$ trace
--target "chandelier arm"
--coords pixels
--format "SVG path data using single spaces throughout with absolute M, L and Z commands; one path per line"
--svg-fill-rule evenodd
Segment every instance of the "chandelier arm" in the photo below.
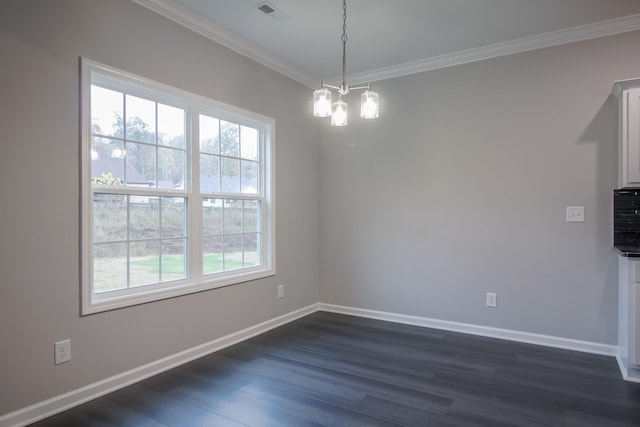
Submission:
M 349 87 L 349 90 L 361 90 L 363 89 L 370 90 L 371 86 L 372 85 L 368 84 L 366 85 L 351 87 Z
M 325 87 L 336 90 L 342 95 L 345 95 L 354 90 L 368 90 L 372 89 L 370 84 L 359 86 L 336 86 L 325 83 L 323 83 L 321 87 Z
M 328 84 L 323 82 L 322 87 L 327 87 L 331 89 L 338 90 L 342 89 L 341 88 L 341 87 Z

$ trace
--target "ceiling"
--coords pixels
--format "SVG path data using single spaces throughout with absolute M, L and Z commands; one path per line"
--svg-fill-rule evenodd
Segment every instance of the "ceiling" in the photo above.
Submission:
M 640 0 L 347 0 L 347 66 L 348 82 L 354 84 L 385 79 L 545 47 L 640 29 Z M 308 86 L 317 87 L 322 79 L 334 84 L 340 80 L 342 55 L 342 0 L 132 0 L 146 7 Z M 266 15 L 256 7 L 268 3 L 276 12 Z

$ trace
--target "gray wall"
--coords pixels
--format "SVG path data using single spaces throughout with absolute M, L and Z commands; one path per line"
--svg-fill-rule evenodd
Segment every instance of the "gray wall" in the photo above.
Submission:
M 640 76 L 640 32 L 541 50 L 377 83 L 383 104 L 380 119 L 368 123 L 354 117 L 347 128 L 335 129 L 309 115 L 310 90 L 126 0 L 25 0 L 5 3 L 0 14 L 0 335 L 0 415 L 192 347 L 318 301 L 613 344 L 616 336 L 616 261 L 611 249 L 611 191 L 616 185 L 616 109 L 609 95 L 613 80 Z M 277 119 L 277 277 L 86 317 L 79 317 L 79 55 Z M 53 367 L 53 341 L 72 338 L 72 363 Z M 564 223 L 564 207 L 585 205 L 587 221 L 583 224 Z M 498 292 L 498 309 L 484 307 L 484 293 Z M 286 284 L 286 298 L 277 300 L 275 286 Z
M 319 178 L 320 126 L 310 116 L 309 89 L 228 50 L 126 0 L 23 0 L 3 3 L 0 18 L 0 216 L 0 415 L 184 350 L 318 301 L 319 253 Z M 170 85 L 275 118 L 277 143 L 277 277 L 81 318 L 79 314 L 79 60 L 80 55 Z M 53 342 L 70 337 L 73 361 L 65 365 L 53 366 Z M 280 282 L 286 285 L 285 299 L 276 299 L 276 287 Z
M 612 193 L 617 181 L 617 110 L 609 97 L 613 81 L 640 76 L 640 32 L 544 49 L 376 83 L 382 102 L 380 120 L 368 123 L 356 118 L 345 129 L 325 129 L 321 165 L 321 302 L 611 344 L 616 344 L 616 259 L 612 249 Z M 565 223 L 565 206 L 586 207 L 586 223 Z M 485 292 L 498 292 L 498 309 L 485 307 Z

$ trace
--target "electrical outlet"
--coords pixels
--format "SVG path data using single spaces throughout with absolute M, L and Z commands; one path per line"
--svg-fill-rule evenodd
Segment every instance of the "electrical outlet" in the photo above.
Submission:
M 54 359 L 55 365 L 56 365 L 68 362 L 71 360 L 70 347 L 70 340 L 69 339 L 62 341 L 54 343 L 54 348 L 55 354 Z
M 283 298 L 284 296 L 284 286 L 283 284 L 279 284 L 277 288 L 277 294 L 278 298 Z
M 487 307 L 493 307 L 493 308 L 497 307 L 497 294 L 495 293 L 489 293 L 489 291 L 486 295 L 486 303 Z

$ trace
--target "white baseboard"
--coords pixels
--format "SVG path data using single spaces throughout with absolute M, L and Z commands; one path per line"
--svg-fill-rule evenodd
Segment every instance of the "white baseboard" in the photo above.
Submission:
M 19 427 L 32 423 L 145 379 L 248 339 L 295 320 L 318 311 L 324 311 L 432 328 L 552 347 L 617 357 L 620 364 L 618 346 L 524 332 L 428 318 L 322 303 L 317 303 L 308 306 L 181 352 L 69 392 L 35 404 L 17 411 L 0 416 L 0 427 Z M 626 381 L 640 381 L 640 379 L 630 378 L 623 372 Z
M 619 352 L 616 356 L 616 358 L 619 368 L 624 380 L 629 382 L 640 383 L 640 370 L 632 368 L 629 368 L 627 363 Z
M 318 304 L 311 305 L 214 340 L 181 352 L 83 387 L 4 415 L 0 416 L 0 427 L 17 427 L 27 425 L 94 399 L 178 366 L 248 339 L 307 315 L 318 311 Z
M 610 356 L 618 356 L 618 346 L 545 335 L 519 331 L 483 326 L 443 320 L 364 309 L 344 306 L 320 303 L 318 310 L 376 319 L 437 329 L 502 339 L 519 342 L 572 350 Z

